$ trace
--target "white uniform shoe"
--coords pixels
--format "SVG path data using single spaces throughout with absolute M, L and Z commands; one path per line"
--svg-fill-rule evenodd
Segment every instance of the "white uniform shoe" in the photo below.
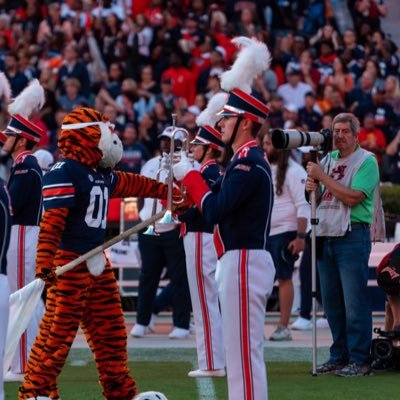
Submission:
M 312 323 L 310 320 L 303 318 L 299 316 L 289 327 L 290 329 L 295 330 L 311 330 L 312 328 Z
M 38 396 L 38 397 L 26 399 L 29 400 L 52 400 L 48 397 L 44 396 Z
M 143 338 L 146 334 L 146 326 L 138 324 L 135 324 L 131 330 L 130 335 L 137 338 Z
M 17 374 L 10 371 L 9 371 L 5 374 L 4 378 L 4 382 L 23 382 L 24 380 L 24 374 Z
M 207 370 L 201 370 L 199 369 L 191 371 L 188 374 L 189 377 L 197 378 L 208 377 L 222 377 L 226 376 L 226 373 L 224 367 L 223 369 Z
M 184 339 L 188 337 L 190 333 L 190 330 L 181 328 L 175 327 L 174 328 L 169 335 L 169 338 L 172 339 Z

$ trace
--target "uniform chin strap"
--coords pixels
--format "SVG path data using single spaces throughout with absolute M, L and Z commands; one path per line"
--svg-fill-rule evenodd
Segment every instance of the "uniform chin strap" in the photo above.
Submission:
M 202 164 L 203 161 L 206 155 L 206 154 L 208 147 L 209 146 L 205 145 L 201 147 L 203 147 L 203 153 L 199 161 L 198 160 L 199 164 Z
M 20 135 L 16 135 L 15 138 L 16 138 L 11 149 L 10 148 L 10 153 L 8 154 L 12 155 L 14 153 L 15 149 L 16 146 L 21 137 Z
M 237 116 L 237 120 L 233 130 L 233 132 L 231 136 L 230 140 L 228 144 L 228 146 L 232 148 L 234 141 L 235 141 L 238 130 L 238 128 L 242 119 L 242 116 L 238 115 L 240 116 Z

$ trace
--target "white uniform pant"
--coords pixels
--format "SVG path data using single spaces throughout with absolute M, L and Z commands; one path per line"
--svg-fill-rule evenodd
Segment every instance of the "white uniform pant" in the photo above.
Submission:
M 264 323 L 267 300 L 271 293 L 273 288 L 275 269 L 270 253 L 264 250 L 243 250 L 230 250 L 222 256 L 217 265 L 216 278 L 218 286 L 223 325 L 223 332 L 226 357 L 228 386 L 229 400 L 268 400 L 267 379 L 264 358 Z
M 222 333 L 222 322 L 218 299 L 218 290 L 215 275 L 217 260 L 212 234 L 197 232 L 188 232 L 184 237 L 184 245 L 186 257 L 186 266 L 195 326 L 196 343 L 199 368 L 202 370 L 220 369 L 225 367 L 225 358 Z
M 4 274 L 0 274 L 0 400 L 4 400 L 5 396 L 4 395 L 3 372 L 3 366 L 5 346 L 7 331 L 9 312 L 9 286 L 7 278 Z
M 38 238 L 39 226 L 27 226 L 13 225 L 11 229 L 10 243 L 7 255 L 7 272 L 10 288 L 10 293 L 13 293 L 34 280 L 36 264 L 36 249 Z M 11 372 L 18 374 L 23 373 L 27 364 L 31 348 L 38 332 L 39 325 L 44 311 L 44 303 L 40 301 L 30 322 L 26 330 L 21 337 L 16 353 L 11 363 Z

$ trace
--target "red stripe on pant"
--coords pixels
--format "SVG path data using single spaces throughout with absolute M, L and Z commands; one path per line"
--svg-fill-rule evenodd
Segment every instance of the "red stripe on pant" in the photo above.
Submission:
M 18 268 L 18 290 L 25 286 L 25 238 L 26 230 L 25 226 L 20 226 L 18 232 L 18 258 L 17 262 Z M 27 361 L 27 334 L 25 330 L 21 337 L 20 342 L 20 366 L 22 370 L 21 372 L 24 372 L 26 367 Z
M 214 369 L 213 363 L 212 350 L 212 344 L 210 322 L 205 291 L 204 284 L 202 269 L 202 235 L 199 231 L 196 234 L 196 271 L 198 286 L 200 303 L 202 312 L 203 319 L 204 333 L 204 337 L 206 352 L 207 368 L 211 370 Z
M 248 255 L 247 250 L 243 249 L 240 253 L 240 259 L 239 263 L 240 273 L 239 283 L 240 297 L 240 318 L 242 341 L 242 358 L 244 385 L 244 398 L 247 400 L 253 399 L 253 390 L 251 368 L 250 351 L 249 318 L 248 280 L 248 273 L 247 269 Z

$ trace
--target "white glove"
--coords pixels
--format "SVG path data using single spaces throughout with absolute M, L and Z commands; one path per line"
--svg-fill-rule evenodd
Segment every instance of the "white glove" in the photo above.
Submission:
M 170 154 L 164 152 L 162 153 L 161 166 L 160 166 L 162 169 L 169 170 L 170 168 L 171 159 Z
M 181 157 L 180 161 L 173 166 L 173 173 L 176 180 L 181 181 L 185 177 L 187 173 L 193 170 L 194 170 L 193 164 L 191 163 L 186 154 L 183 150 L 181 153 Z

